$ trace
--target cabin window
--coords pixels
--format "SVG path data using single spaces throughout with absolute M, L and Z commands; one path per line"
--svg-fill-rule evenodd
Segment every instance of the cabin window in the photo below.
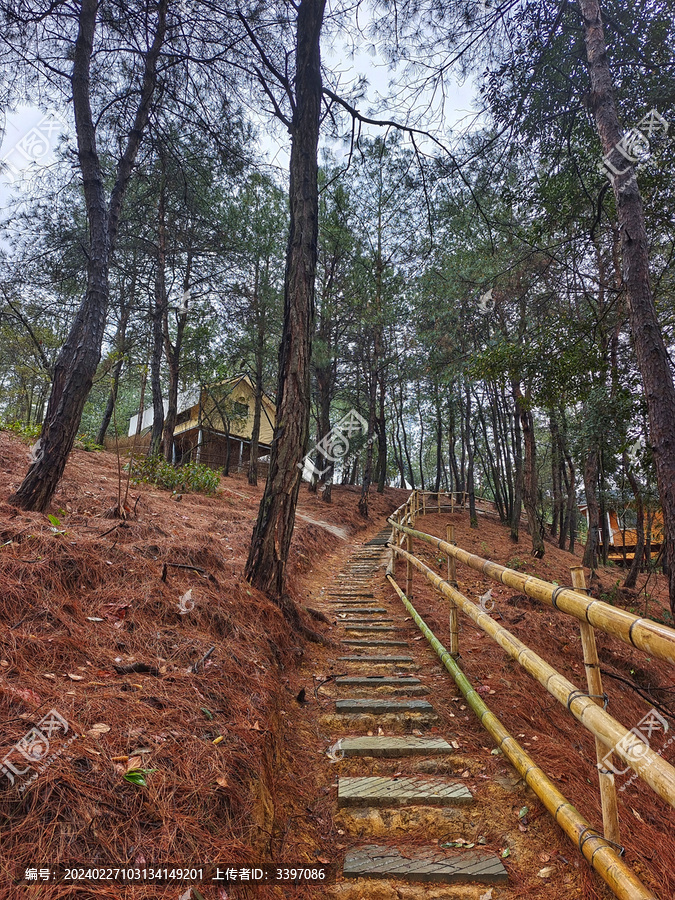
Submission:
M 236 401 L 233 405 L 233 418 L 248 418 L 249 412 L 249 408 L 248 404 L 242 402 Z

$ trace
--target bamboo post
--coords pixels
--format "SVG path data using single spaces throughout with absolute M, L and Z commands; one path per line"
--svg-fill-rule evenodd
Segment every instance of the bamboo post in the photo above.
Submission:
M 406 594 L 409 598 L 412 597 L 413 571 L 413 565 L 410 559 L 408 558 L 406 568 Z M 408 553 L 412 555 L 412 537 L 408 534 L 406 537 L 406 549 Z
M 617 844 L 620 844 L 620 834 L 615 780 L 613 772 L 606 769 L 606 762 L 612 763 L 611 749 L 596 737 L 595 742 L 598 767 L 604 834 L 605 838 Z M 580 632 L 589 694 L 594 695 L 596 704 L 601 705 L 600 698 L 603 694 L 601 674 L 594 629 L 588 622 L 580 621 Z M 580 592 L 587 593 L 583 566 L 575 566 L 570 569 L 573 587 Z M 609 759 L 606 758 L 609 751 Z
M 422 515 L 426 515 L 426 493 L 422 493 Z
M 441 512 L 441 495 L 440 488 L 437 493 L 438 511 L 439 515 Z
M 451 514 L 454 514 L 454 505 L 455 493 L 454 488 L 451 493 Z
M 453 600 L 450 600 L 449 619 L 450 641 L 450 653 L 453 658 L 459 657 L 459 639 L 458 616 L 457 606 Z M 447 581 L 453 587 L 457 588 L 456 573 L 456 562 L 455 558 L 449 555 L 447 562 Z M 454 525 L 448 524 L 446 527 L 446 537 L 449 544 L 455 544 L 454 535 Z

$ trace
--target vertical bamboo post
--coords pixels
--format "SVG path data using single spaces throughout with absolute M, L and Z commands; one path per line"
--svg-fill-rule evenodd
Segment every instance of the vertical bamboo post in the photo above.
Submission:
M 440 487 L 437 493 L 438 511 L 439 515 L 441 512 L 441 496 Z
M 605 771 L 605 761 L 609 748 L 596 737 L 596 756 L 599 767 L 599 782 L 603 820 L 604 838 L 620 844 L 620 836 L 617 801 L 614 773 Z M 599 698 L 603 693 L 601 675 L 594 630 L 588 622 L 580 621 L 581 639 L 589 694 L 597 696 L 596 702 L 599 706 L 601 702 Z M 573 588 L 586 594 L 586 588 L 584 570 L 582 566 L 575 566 L 570 568 Z M 611 755 L 608 761 L 611 763 Z
M 450 600 L 449 619 L 450 641 L 450 654 L 456 659 L 459 655 L 459 641 L 458 612 L 457 607 L 454 601 Z M 447 581 L 453 587 L 457 587 L 456 574 L 456 561 L 454 557 L 449 555 L 447 562 Z M 455 545 L 454 534 L 454 525 L 448 524 L 446 527 L 446 539 L 449 544 Z
M 422 515 L 426 515 L 426 493 L 422 493 Z
M 406 595 L 410 600 L 412 597 L 413 573 L 414 570 L 411 560 L 406 560 Z M 409 554 L 412 554 L 412 536 L 406 534 L 406 549 Z
M 454 507 L 455 493 L 454 488 L 451 494 L 451 514 L 455 515 L 454 514 Z

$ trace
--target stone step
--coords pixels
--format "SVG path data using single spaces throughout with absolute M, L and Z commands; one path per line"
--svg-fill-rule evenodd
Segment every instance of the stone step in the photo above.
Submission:
M 410 656 L 399 656 L 377 655 L 370 656 L 358 655 L 345 655 L 338 658 L 339 661 L 352 662 L 356 662 L 364 664 L 405 664 L 414 663 L 414 658 Z
M 382 607 L 358 607 L 352 608 L 344 607 L 330 611 L 334 614 L 360 614 L 377 615 L 388 612 L 388 610 Z
M 374 735 L 342 738 L 340 742 L 340 751 L 344 757 L 364 757 L 401 758 L 411 756 L 434 756 L 451 755 L 455 752 L 452 747 L 445 739 L 441 738 L 410 736 L 387 736 Z
M 439 777 L 412 776 L 384 777 L 373 776 L 357 777 L 342 777 L 338 779 L 338 807 L 374 807 L 378 808 L 408 806 L 453 806 L 471 803 L 473 795 L 463 783 Z
M 405 626 L 379 625 L 354 623 L 351 621 L 347 620 L 343 623 L 346 630 L 355 631 L 355 630 L 372 633 L 393 632 L 407 631 L 409 629 Z
M 421 680 L 413 676 L 377 676 L 340 676 L 335 679 L 336 684 L 342 686 L 368 686 L 366 685 L 399 687 L 412 686 L 423 686 Z
M 470 883 L 493 884 L 506 882 L 508 878 L 506 870 L 498 857 L 487 851 L 468 850 L 462 851 L 441 851 L 435 847 L 409 847 L 402 849 L 380 845 L 367 845 L 347 851 L 343 867 L 343 876 L 349 878 L 394 878 L 407 881 L 447 883 Z
M 342 645 L 356 647 L 408 647 L 409 645 L 407 641 L 388 640 L 383 638 L 381 639 L 374 639 L 345 639 L 340 642 Z
M 335 700 L 335 709 L 338 714 L 387 714 L 410 713 L 434 714 L 435 711 L 431 703 L 425 700 L 391 699 L 367 698 L 351 698 Z

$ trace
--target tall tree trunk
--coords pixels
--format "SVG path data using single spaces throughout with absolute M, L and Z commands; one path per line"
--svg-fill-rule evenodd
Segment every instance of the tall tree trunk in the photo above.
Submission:
M 586 497 L 588 520 L 588 533 L 584 551 L 583 564 L 593 570 L 597 568 L 597 551 L 599 543 L 599 507 L 597 495 L 597 483 L 599 468 L 599 455 L 596 447 L 591 447 L 587 452 L 584 470 L 584 486 Z
M 563 506 L 561 468 L 562 462 L 560 448 L 559 428 L 555 412 L 551 409 L 549 415 L 549 425 L 551 436 L 551 468 L 553 503 L 550 535 L 555 538 L 562 529 L 562 510 Z
M 178 412 L 178 397 L 180 373 L 180 364 L 184 332 L 187 322 L 187 310 L 189 281 L 191 274 L 191 254 L 188 252 L 185 280 L 183 286 L 183 298 L 181 310 L 186 310 L 178 313 L 175 342 L 171 342 L 168 319 L 168 304 L 164 305 L 162 324 L 165 357 L 167 361 L 168 378 L 169 382 L 168 387 L 167 410 L 164 421 L 162 436 L 162 452 L 166 462 L 172 462 L 174 455 L 174 434 Z
M 466 387 L 466 421 L 465 430 L 467 446 L 467 487 L 469 503 L 470 519 L 470 528 L 478 528 L 475 498 L 474 471 L 474 439 L 471 427 L 471 396 L 469 384 L 467 382 Z
M 258 471 L 258 463 L 260 428 L 262 409 L 263 387 L 263 378 L 262 355 L 256 352 L 255 393 L 254 419 L 252 429 L 250 455 L 248 474 L 248 482 L 252 485 L 257 485 Z
M 641 490 L 637 480 L 631 469 L 628 454 L 624 450 L 623 457 L 623 463 L 625 472 L 635 499 L 636 507 L 636 543 L 634 557 L 629 571 L 623 583 L 625 588 L 636 588 L 637 578 L 642 566 L 645 544 L 644 515 L 644 507 Z
M 286 564 L 293 532 L 303 457 L 308 440 L 310 403 L 310 365 L 314 310 L 314 297 L 317 256 L 318 208 L 317 155 L 322 88 L 320 57 L 320 37 L 326 0 L 302 0 L 297 6 L 295 100 L 291 132 L 290 187 L 290 227 L 284 287 L 284 317 L 279 359 L 279 377 L 277 395 L 277 412 L 268 476 L 245 569 L 245 575 L 250 582 L 273 599 L 296 628 L 305 631 L 295 604 L 285 591 Z
M 153 405 L 153 420 L 149 452 L 149 456 L 160 454 L 164 427 L 164 406 L 161 381 L 161 366 L 164 343 L 163 324 L 167 303 L 165 273 L 165 253 L 164 188 L 164 179 L 162 178 L 158 209 L 158 238 L 154 288 L 154 306 L 152 311 L 153 345 L 151 360 L 151 386 Z
M 566 538 L 569 533 L 569 551 L 573 553 L 575 540 L 576 518 L 575 514 L 576 506 L 576 470 L 573 459 L 569 451 L 567 435 L 567 424 L 564 410 L 562 410 L 561 420 L 562 428 L 560 433 L 561 445 L 561 452 L 564 458 L 567 468 L 563 473 L 567 495 L 563 521 L 561 527 L 558 545 L 560 549 L 565 549 Z
M 514 397 L 522 431 L 525 454 L 523 473 L 523 500 L 526 512 L 532 545 L 532 554 L 537 558 L 544 557 L 545 549 L 537 514 L 538 480 L 536 449 L 533 418 L 529 403 L 529 397 L 523 394 L 518 382 L 513 382 Z
M 514 500 L 512 510 L 510 536 L 514 542 L 518 542 L 519 538 L 519 532 L 523 495 L 523 477 L 524 479 L 523 465 L 522 438 L 518 403 L 516 401 L 513 417 L 513 432 L 514 466 L 515 470 L 514 477 Z
M 358 505 L 359 512 L 364 517 L 368 517 L 368 503 L 370 487 L 372 478 L 373 456 L 373 447 L 375 430 L 376 414 L 376 398 L 375 394 L 377 386 L 374 373 L 371 373 L 371 382 L 369 395 L 368 439 L 366 449 L 366 462 L 363 475 L 362 490 Z
M 386 420 L 385 404 L 386 398 L 386 387 L 384 374 L 382 372 L 379 382 L 379 412 L 376 420 L 376 424 L 378 443 L 378 493 L 383 493 L 386 484 L 387 472 L 387 443 Z
M 666 346 L 661 331 L 650 285 L 648 247 L 643 207 L 633 166 L 626 166 L 626 159 L 614 149 L 622 137 L 616 106 L 607 53 L 599 0 L 578 0 L 584 22 L 584 33 L 591 87 L 589 100 L 604 154 L 614 154 L 610 159 L 615 164 L 621 159 L 621 169 L 627 170 L 613 179 L 613 187 L 621 235 L 623 282 L 625 286 L 632 335 L 649 415 L 649 432 L 655 464 L 664 524 L 664 556 L 668 571 L 671 610 L 675 616 L 675 389 Z
M 126 331 L 130 306 L 134 304 L 134 292 L 135 273 L 133 274 L 129 302 L 125 302 L 124 296 L 121 298 L 120 319 L 114 343 L 116 349 L 117 357 L 113 365 L 111 376 L 111 386 L 103 417 L 96 438 L 96 443 L 102 446 L 113 415 L 113 411 L 116 403 L 120 378 L 124 364 L 124 355 L 126 347 Z
M 87 248 L 87 285 L 84 297 L 55 366 L 51 392 L 40 438 L 41 453 L 31 465 L 21 485 L 9 501 L 24 509 L 42 511 L 47 508 L 60 481 L 79 428 L 83 411 L 100 358 L 109 298 L 109 266 L 114 249 L 121 209 L 133 167 L 149 115 L 156 82 L 157 62 L 165 35 L 167 0 L 160 0 L 157 9 L 157 22 L 153 43 L 146 53 L 140 100 L 124 152 L 118 163 L 116 177 L 109 205 L 106 201 L 103 174 L 98 153 L 95 125 L 91 107 L 91 64 L 99 0 L 82 0 L 79 9 L 78 33 L 74 44 L 71 83 L 79 159 L 89 230 L 89 244 Z

